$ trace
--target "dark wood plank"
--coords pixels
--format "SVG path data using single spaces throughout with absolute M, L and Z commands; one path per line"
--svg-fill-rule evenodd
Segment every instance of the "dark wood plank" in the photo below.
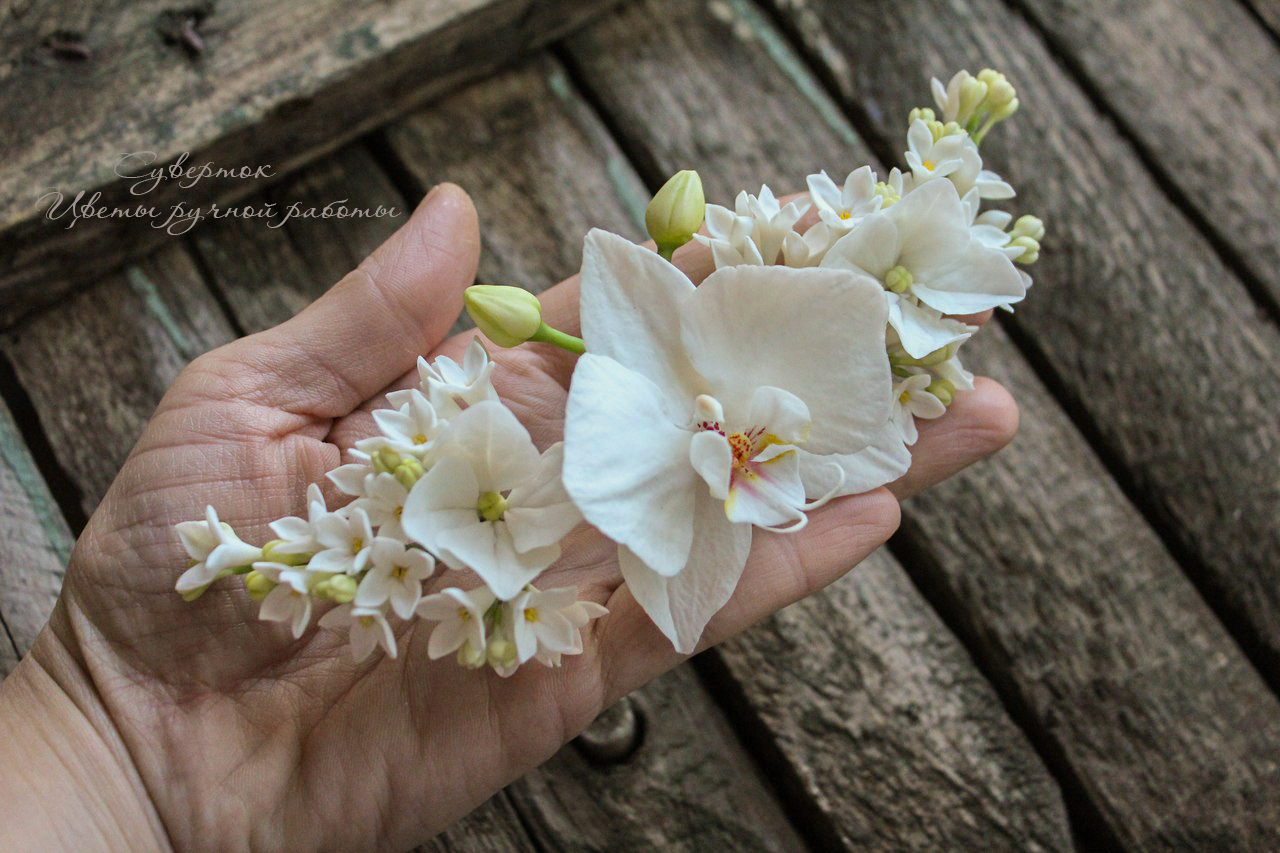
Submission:
M 1257 797 L 1275 783 L 1276 703 L 1143 521 L 1134 511 L 1059 408 L 1034 382 L 1034 373 L 1013 348 L 996 342 L 998 355 L 978 362 L 989 371 L 1004 363 L 1027 415 L 1018 451 L 1007 451 L 976 471 L 1008 470 L 997 483 L 950 487 L 970 496 L 965 512 L 937 498 L 935 514 L 960 526 L 955 536 L 933 540 L 933 529 L 914 525 L 912 564 L 930 558 L 954 567 L 953 581 L 972 594 L 929 593 L 968 628 L 967 637 L 1012 704 L 1027 710 L 1027 722 L 1063 780 L 1084 799 L 1084 823 L 1092 811 L 1106 815 L 1105 836 L 1122 838 L 1139 847 L 1204 837 L 1240 850 L 1280 827 Z M 817 121 L 755 121 L 763 97 L 745 86 L 753 52 L 762 57 L 778 38 L 751 6 L 734 3 L 720 29 L 686 5 L 653 2 L 577 34 L 568 43 L 579 73 L 616 126 L 627 129 L 626 146 L 658 165 L 657 176 L 678 168 L 692 143 L 673 130 L 731 140 L 733 127 L 751 125 L 757 135 L 774 129 L 773 151 L 792 141 L 797 153 L 779 161 L 775 171 L 804 173 L 808 148 L 842 151 L 843 141 Z M 891 4 L 851 7 L 836 3 L 824 42 L 814 29 L 815 54 L 858 57 L 857 67 L 843 69 L 855 83 L 890 56 L 928 54 L 946 41 L 950 18 L 934 22 L 926 8 L 914 8 L 910 27 L 900 22 L 906 12 Z M 1110 292 L 1138 290 L 1117 258 L 1089 253 L 1077 231 L 1100 243 L 1106 239 L 1076 218 L 1057 226 L 1068 233 L 1051 244 L 1041 284 L 1017 317 L 1072 303 L 1077 324 L 1108 316 L 1098 305 L 1081 309 L 1082 294 L 1103 269 L 1113 280 L 1098 282 Z M 1169 353 L 1193 351 L 1200 370 L 1204 349 L 1218 346 L 1218 336 L 1190 335 L 1184 348 L 1135 347 L 1130 327 L 1109 331 L 1128 340 L 1130 351 L 1091 341 L 1109 355 L 1110 376 L 1129 370 L 1134 394 L 1125 405 L 1109 394 L 1117 384 L 1101 377 L 1091 387 L 1100 414 L 1134 427 L 1151 413 L 1132 402 L 1152 397 L 1151 384 L 1169 389 L 1189 421 L 1211 404 L 1182 394 L 1163 377 L 1187 375 L 1171 368 Z M 1195 247 L 1198 238 L 1167 206 L 1146 215 L 1112 219 L 1085 190 L 1088 180 L 1066 187 L 1052 177 L 1054 163 L 1074 156 L 1057 143 L 1046 151 L 1041 138 L 1024 136 L 1019 159 L 1001 147 L 992 159 L 1022 187 L 1030 188 L 1031 209 L 1046 210 L 1052 227 L 1064 214 L 1042 200 L 1054 194 L 1090 198 L 1107 232 L 1128 244 L 1155 239 L 1137 224 L 1161 221 Z M 685 69 L 733 67 L 735 92 L 744 106 L 725 129 L 709 126 L 713 118 L 690 97 L 686 116 L 664 116 L 648 127 L 645 117 L 653 106 L 681 103 L 683 88 L 700 86 L 693 71 L 638 81 L 625 68 L 636 63 Z M 918 79 L 923 97 L 928 76 L 901 68 L 861 87 L 855 103 L 876 116 L 906 116 L 907 80 Z M 1180 425 L 1171 439 L 1148 421 L 1142 425 L 1144 439 L 1161 441 L 1167 461 L 1189 455 L 1184 446 L 1202 454 L 1233 453 L 1219 444 L 1205 447 L 1203 427 Z M 1117 173 L 1125 205 L 1154 204 L 1155 188 L 1133 200 L 1145 183 L 1138 168 L 1132 178 L 1115 142 L 1105 171 L 1100 164 L 1092 174 Z M 1163 336 L 1190 323 L 1167 315 L 1204 316 L 1179 293 L 1175 306 L 1149 306 L 1143 329 Z M 731 145 L 702 165 L 710 183 L 752 180 L 734 172 L 740 153 Z M 1032 87 L 1027 93 L 1040 121 L 1064 121 L 1056 99 Z M 1003 30 L 990 33 L 990 55 L 1001 61 L 1032 38 L 1013 37 Z M 1074 364 L 1100 357 L 1073 344 L 1080 336 L 1058 329 L 1062 362 Z M 1244 393 L 1247 417 L 1264 417 L 1260 402 L 1280 396 L 1227 383 L 1237 398 Z M 1197 272 L 1211 264 L 1161 240 L 1171 260 Z M 1253 337 L 1233 364 L 1248 371 L 1265 350 Z M 998 645 L 977 640 L 1005 631 L 1006 622 L 1037 632 L 1030 650 L 1031 636 L 1011 635 Z M 1244 316 L 1234 326 L 1269 341 L 1272 333 L 1257 317 Z M 861 41 L 833 42 L 844 16 L 861 27 Z M 1079 265 L 1081 256 L 1095 259 L 1086 276 L 1062 276 L 1053 265 Z M 1243 432 L 1255 448 L 1264 447 L 1277 430 L 1251 427 Z M 1248 299 L 1220 268 L 1217 286 L 1245 305 Z M 643 22 L 666 21 L 678 34 L 636 38 L 634 33 L 655 31 Z M 1073 113 L 1067 111 L 1073 150 L 1085 150 Z M 980 502 L 1017 503 L 1019 515 L 1000 514 Z M 1047 56 L 1018 60 L 1018 81 L 1028 65 L 1053 66 Z M 1064 579 L 1039 585 L 1027 564 Z M 774 97 L 802 106 L 804 86 Z M 1171 270 L 1155 282 L 1169 291 L 1179 275 Z M 994 21 L 996 10 L 984 8 L 967 20 Z M 937 68 L 957 67 L 961 60 L 932 57 Z M 784 66 L 769 72 L 780 90 L 787 73 Z M 862 151 L 853 151 L 842 170 L 862 162 Z M 1235 535 L 1233 523 L 1221 518 L 1224 539 Z M 1143 253 L 1145 270 L 1165 265 Z M 1268 524 L 1272 514 L 1251 523 L 1254 530 Z M 1188 438 L 1186 431 L 1201 430 L 1199 443 Z M 1242 346 L 1233 340 L 1224 345 L 1229 354 Z M 1208 298 L 1209 317 L 1221 298 Z M 1186 383 L 1205 393 L 1199 378 Z M 1015 573 L 1021 583 L 999 583 Z M 1275 464 L 1258 458 L 1264 472 Z M 809 3 L 808 14 L 826 8 Z M 1174 405 L 1166 396 L 1156 406 Z M 989 584 L 984 574 L 999 570 Z
M 500 792 L 460 821 L 425 844 L 415 849 L 415 853 L 505 853 L 523 853 L 531 849 L 531 839 L 505 792 Z
M 214 285 L 220 290 L 240 328 L 248 334 L 281 323 L 313 301 L 381 244 L 408 218 L 408 206 L 365 147 L 355 143 L 244 202 L 262 208 L 271 203 L 282 215 L 272 219 L 230 218 L 214 222 L 194 235 L 194 244 Z M 345 219 L 283 217 L 295 204 L 300 211 L 317 210 L 343 200 L 356 210 L 389 211 L 388 215 Z
M 1060 68 L 1021 18 L 1008 15 L 997 0 L 962 0 L 944 20 L 921 5 L 882 1 L 854 12 L 838 2 L 808 4 L 811 17 L 794 18 L 813 44 L 860 57 L 855 76 L 831 75 L 850 105 L 875 97 L 879 111 L 866 114 L 881 143 L 901 151 L 901 118 L 922 96 L 928 74 L 980 63 L 1004 67 L 1029 106 L 983 145 L 1023 194 L 1017 207 L 1043 216 L 1048 225 L 1047 247 L 1035 272 L 1042 283 L 1012 318 L 1011 329 L 1048 375 L 1138 505 L 1157 527 L 1274 687 L 1280 686 L 1280 485 L 1280 360 L 1280 332 L 1254 307 L 1245 288 L 1159 188 L 1133 151 Z M 1207 170 L 1226 172 L 1236 167 L 1203 148 Z M 919 95 L 902 86 L 904 80 L 921 80 Z
M 971 365 L 1007 385 L 1021 402 L 1023 417 L 1018 440 L 995 458 L 914 499 L 904 515 L 903 538 L 913 543 L 904 558 L 936 599 L 949 602 L 962 631 L 985 659 L 998 662 L 1011 690 L 1052 742 L 1052 751 L 1080 783 L 1111 832 L 1126 849 L 1256 851 L 1280 846 L 1280 706 L 1154 536 L 1126 501 L 998 327 L 971 342 Z
M 205 180 L 185 189 L 172 180 L 139 197 L 113 172 L 121 153 L 154 151 L 157 167 L 190 153 L 186 166 L 209 164 L 229 169 L 267 167 L 275 177 L 400 113 L 571 29 L 608 5 L 609 0 L 573 0 L 555 3 L 524 0 L 450 0 L 423 5 L 412 0 L 297 3 L 224 0 L 177 5 L 161 0 L 88 4 L 46 0 L 19 0 L 0 7 L 6 25 L 0 35 L 0 113 L 6 117 L 6 134 L 0 138 L 0 301 L 8 311 L 20 311 L 19 297 L 49 299 L 53 288 L 88 280 L 166 237 L 143 220 L 84 219 L 72 230 L 43 218 L 35 204 L 46 188 L 58 188 L 69 202 L 82 190 L 105 208 L 156 207 L 162 217 L 179 201 L 192 207 L 262 189 L 255 180 Z M 204 49 L 196 55 L 179 33 L 188 21 L 194 22 Z
M 6 405 L 0 400 L 0 566 L 0 679 L 7 675 L 29 648 L 45 622 L 56 600 L 73 541 L 73 537 L 38 470 Z
M 1091 91 L 1113 112 L 1163 179 L 1176 187 L 1181 197 L 1265 291 L 1273 310 L 1280 305 L 1280 223 L 1274 215 L 1274 196 L 1280 172 L 1280 47 L 1240 3 L 1188 3 L 1171 0 L 1110 2 L 1015 0 L 1033 19 L 1069 67 L 1082 69 Z
M 914 589 L 900 565 L 883 548 L 830 588 L 783 611 L 761 625 L 720 647 L 725 673 L 768 732 L 798 784 L 815 805 L 830 836 L 827 848 L 838 844 L 851 851 L 1021 850 L 1073 850 L 1059 790 L 961 646 Z
M 592 762 L 573 746 L 560 751 L 550 762 L 508 787 L 534 838 L 546 849 L 633 853 L 644 851 L 796 851 L 805 846 L 770 795 L 767 784 L 690 667 L 686 663 L 632 695 L 641 735 L 635 750 L 623 760 L 604 765 Z
M 7 337 L 3 345 L 30 397 L 59 462 L 79 487 L 86 516 L 97 506 L 164 392 L 185 364 L 197 355 L 234 337 L 232 332 L 190 258 L 180 247 L 172 244 L 146 260 L 106 279 L 55 309 L 30 319 Z
M 594 115 L 574 92 L 562 67 L 542 58 L 516 72 L 498 75 L 386 128 L 387 145 L 419 195 L 441 181 L 457 182 L 473 194 L 481 221 L 482 253 L 477 279 L 486 283 L 516 284 L 537 292 L 579 270 L 583 239 L 592 226 L 635 237 L 641 236 L 648 194 Z

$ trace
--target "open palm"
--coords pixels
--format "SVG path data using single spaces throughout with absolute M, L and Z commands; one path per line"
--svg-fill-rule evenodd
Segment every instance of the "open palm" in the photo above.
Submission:
M 384 404 L 384 391 L 413 382 L 418 353 L 460 353 L 470 335 L 443 342 L 475 273 L 479 242 L 474 210 L 461 190 L 444 185 L 432 193 L 402 230 L 319 301 L 289 322 L 198 358 L 174 384 L 77 545 L 59 606 L 32 656 L 57 669 L 69 657 L 101 705 L 107 737 L 117 738 L 136 770 L 138 786 L 175 847 L 404 849 L 448 825 L 518 775 L 546 759 L 608 704 L 681 660 L 622 586 L 614 545 L 583 524 L 563 542 L 564 555 L 539 586 L 571 585 L 612 611 L 584 632 L 584 652 L 557 670 L 528 665 L 508 679 L 427 658 L 428 626 L 396 621 L 399 656 L 376 655 L 356 665 L 343 653 L 344 635 L 312 627 L 296 641 L 282 625 L 257 621 L 257 609 L 237 583 L 223 582 L 189 605 L 172 591 L 185 559 L 171 525 L 200 517 L 207 502 L 249 542 L 269 540 L 268 521 L 301 512 L 306 484 L 320 481 L 355 441 L 376 431 L 369 410 Z M 835 502 L 814 515 L 805 531 L 792 536 L 756 532 L 751 560 L 734 598 L 706 629 L 704 647 L 741 630 L 766 614 L 832 581 L 886 539 L 898 523 L 897 497 L 929 484 L 1003 444 L 1016 424 L 1016 410 L 999 386 L 985 382 L 922 433 L 912 473 L 892 488 Z M 539 345 L 496 353 L 495 386 L 541 448 L 560 438 L 572 356 Z M 547 320 L 571 332 L 576 326 L 576 283 L 570 280 L 544 295 Z

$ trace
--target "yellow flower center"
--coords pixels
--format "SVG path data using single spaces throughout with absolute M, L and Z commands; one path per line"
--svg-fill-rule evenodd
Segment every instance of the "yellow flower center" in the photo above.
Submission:
M 523 612 L 526 622 L 533 623 L 538 621 L 538 612 L 536 608 L 525 608 Z

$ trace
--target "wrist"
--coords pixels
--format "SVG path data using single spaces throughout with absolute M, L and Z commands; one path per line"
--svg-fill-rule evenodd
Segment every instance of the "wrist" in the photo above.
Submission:
M 46 627 L 33 650 L 0 686 L 0 769 L 0 850 L 167 850 L 170 846 L 163 826 L 120 738 L 116 735 L 87 681 L 70 675 L 77 669 Z

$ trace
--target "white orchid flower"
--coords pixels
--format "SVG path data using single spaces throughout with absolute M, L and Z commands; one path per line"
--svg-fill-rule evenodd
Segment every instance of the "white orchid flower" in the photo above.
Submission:
M 742 266 L 719 269 L 696 288 L 680 271 L 651 252 L 598 229 L 587 236 L 581 282 L 581 325 L 588 350 L 576 367 L 567 405 L 564 483 L 586 519 L 619 544 L 621 570 L 635 597 L 680 652 L 691 653 L 709 618 L 725 603 L 737 583 L 750 549 L 752 525 L 801 524 L 807 500 L 871 489 L 902 475 L 910 461 L 900 438 L 889 442 L 891 377 L 883 340 L 886 306 L 880 286 L 863 274 L 839 270 Z

